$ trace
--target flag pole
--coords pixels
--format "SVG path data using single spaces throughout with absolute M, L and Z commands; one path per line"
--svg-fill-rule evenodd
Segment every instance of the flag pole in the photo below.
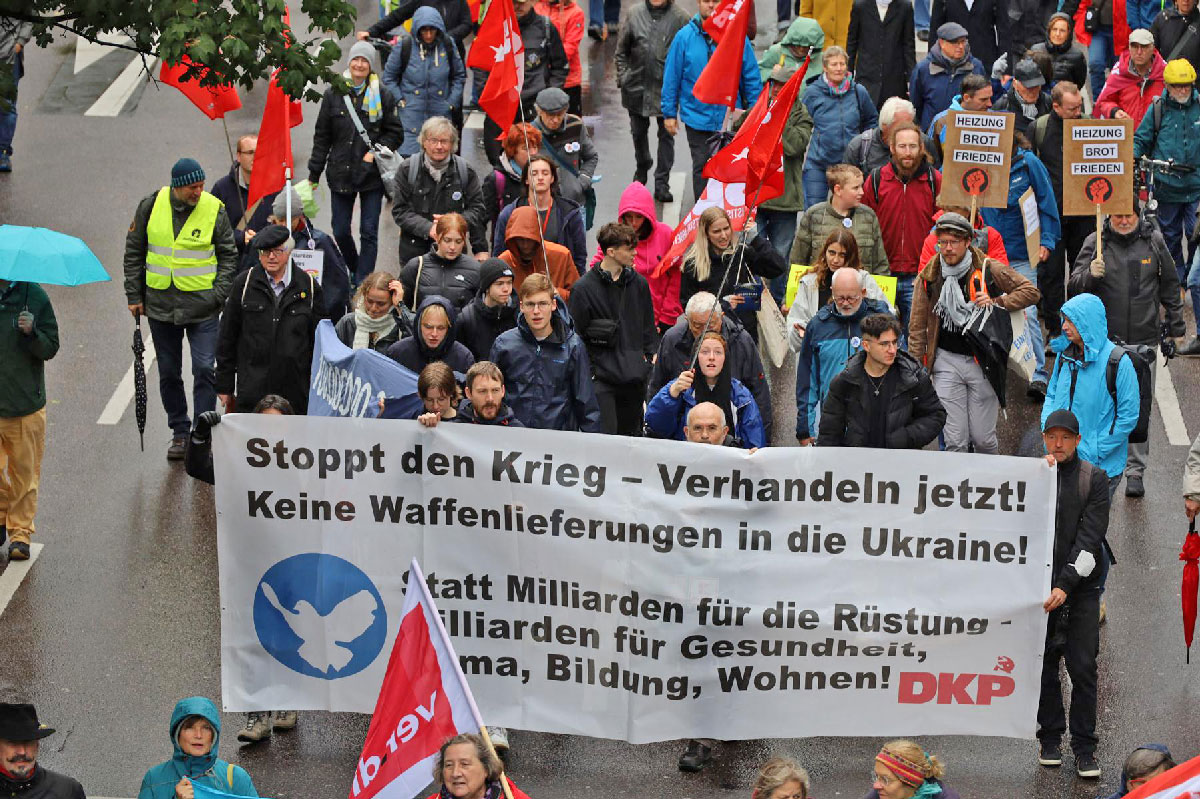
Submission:
M 229 132 L 224 114 L 223 112 L 221 118 L 224 129 L 225 140 L 230 154 L 231 162 L 235 162 L 236 160 L 231 142 L 229 136 Z
M 513 799 L 512 791 L 504 771 L 503 760 L 499 757 L 489 736 L 479 710 L 457 657 L 451 658 L 455 674 L 461 685 L 473 718 L 479 728 L 481 737 L 488 751 L 501 765 L 500 781 L 505 799 Z M 431 609 L 436 607 L 423 574 L 415 557 L 410 562 L 410 586 L 414 579 L 421 592 L 426 605 Z M 453 654 L 454 649 L 439 613 L 434 612 L 430 614 L 433 618 L 437 632 L 447 650 Z
M 292 232 L 292 220 L 293 214 L 291 194 L 292 196 L 292 171 L 290 166 L 285 166 L 285 210 L 289 235 L 290 236 Z

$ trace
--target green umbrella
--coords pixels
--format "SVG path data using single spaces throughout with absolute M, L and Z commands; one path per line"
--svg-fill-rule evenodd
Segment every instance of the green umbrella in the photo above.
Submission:
M 0 229 L 0 279 L 70 286 L 111 280 L 100 262 L 83 241 L 77 238 L 43 228 L 3 225 Z

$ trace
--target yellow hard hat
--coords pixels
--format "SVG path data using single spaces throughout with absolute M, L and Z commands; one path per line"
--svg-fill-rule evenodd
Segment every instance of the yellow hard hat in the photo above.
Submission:
M 1194 84 L 1198 75 L 1191 63 L 1185 59 L 1180 58 L 1168 62 L 1164 70 L 1163 79 L 1166 84 L 1181 85 Z

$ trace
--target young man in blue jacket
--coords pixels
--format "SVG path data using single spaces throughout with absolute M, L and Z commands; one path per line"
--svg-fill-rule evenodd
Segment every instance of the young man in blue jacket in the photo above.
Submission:
M 526 277 L 518 291 L 521 313 L 517 327 L 498 336 L 488 359 L 499 367 L 504 376 L 505 394 L 516 417 L 525 427 L 599 433 L 604 429 L 592 379 L 590 364 L 584 343 L 558 310 L 554 286 L 545 274 L 539 272 Z
M 716 42 L 703 30 L 703 23 L 715 10 L 720 0 L 698 0 L 699 13 L 675 35 L 667 56 L 662 83 L 661 110 L 667 133 L 676 136 L 679 120 L 683 122 L 691 155 L 694 199 L 700 199 L 705 183 L 701 173 L 709 157 L 708 139 L 721 129 L 727 110 L 724 106 L 704 103 L 695 98 L 693 92 L 694 85 L 716 49 Z M 757 99 L 762 89 L 762 82 L 752 47 L 748 39 L 744 46 L 739 93 L 740 108 L 749 108 Z

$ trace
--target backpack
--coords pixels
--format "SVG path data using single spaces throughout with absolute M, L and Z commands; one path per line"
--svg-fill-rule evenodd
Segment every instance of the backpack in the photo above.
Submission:
M 1034 127 L 1033 146 L 1032 151 L 1040 157 L 1041 148 L 1047 134 L 1049 119 L 1049 114 L 1045 114 L 1040 116 L 1036 119 Z
M 463 194 L 464 208 L 466 203 L 466 190 L 468 181 L 467 162 L 459 156 L 451 154 Z M 407 158 L 408 170 L 408 181 L 410 187 L 414 186 L 418 178 L 423 154 L 419 152 Z
M 885 165 L 876 168 L 871 172 L 867 180 L 871 188 L 874 204 L 877 205 L 879 201 L 878 192 L 878 188 L 881 178 L 882 171 Z M 937 171 L 933 166 L 926 162 L 924 165 L 925 172 L 928 177 L 935 201 L 939 193 L 939 188 L 937 180 Z M 916 173 L 910 181 L 919 179 Z
M 1156 356 L 1155 348 L 1145 345 L 1129 345 L 1115 341 L 1106 366 L 1106 380 L 1108 391 L 1114 404 L 1114 418 L 1109 430 L 1111 434 L 1115 428 L 1117 397 L 1116 381 L 1120 361 L 1122 357 L 1128 356 L 1136 374 L 1139 392 L 1139 412 L 1137 424 L 1129 436 L 1130 443 L 1143 443 L 1147 441 L 1152 401 L 1152 380 L 1151 365 Z

